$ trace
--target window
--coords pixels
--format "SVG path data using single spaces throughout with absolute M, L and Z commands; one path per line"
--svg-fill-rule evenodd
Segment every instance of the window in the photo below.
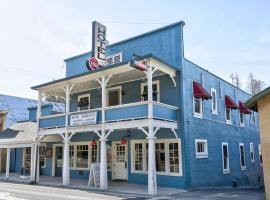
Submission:
M 122 104 L 121 86 L 118 87 L 110 88 L 109 87 L 107 94 L 108 98 L 107 99 L 108 102 L 107 103 L 108 106 L 113 106 Z
M 242 113 L 240 112 L 239 116 L 240 122 L 240 126 L 243 127 L 244 127 L 244 113 Z
M 45 168 L 46 166 L 46 145 L 45 144 L 41 144 L 39 148 L 39 157 L 40 167 Z
M 153 88 L 153 101 L 160 102 L 160 87 L 158 79 L 157 81 L 153 81 L 152 90 Z M 141 85 L 141 97 L 142 101 L 147 101 L 148 99 L 148 89 L 147 82 L 143 83 Z
M 78 109 L 79 111 L 86 110 L 90 109 L 90 94 L 85 94 L 87 95 L 79 95 L 78 98 Z
M 216 90 L 212 88 L 211 89 L 212 103 L 212 113 L 214 114 L 218 114 L 217 107 L 217 99 Z
M 259 155 L 260 165 L 264 164 L 263 163 L 263 161 L 261 149 L 261 144 L 258 144 L 258 149 Z
M 226 123 L 229 124 L 231 124 L 232 123 L 231 118 L 231 109 L 227 108 L 225 110 Z
M 203 139 L 195 139 L 195 146 L 196 154 L 196 158 L 207 158 L 208 156 L 208 149 L 207 140 Z
M 158 175 L 182 175 L 182 169 L 180 164 L 181 160 L 181 155 L 180 151 L 181 149 L 180 145 L 180 141 L 176 139 L 170 139 L 166 140 L 160 139 L 156 141 L 155 147 L 156 149 L 155 153 L 156 159 L 156 170 Z M 131 157 L 132 163 L 132 173 L 147 173 L 148 167 L 148 144 L 147 140 L 132 140 L 131 142 L 132 146 L 131 151 L 132 159 Z
M 70 168 L 75 168 L 75 162 L 74 162 L 75 160 L 75 156 L 74 145 L 70 145 L 69 150 L 69 162 Z
M 244 144 L 242 143 L 239 144 L 240 159 L 240 164 L 241 170 L 246 170 L 245 157 L 245 155 Z
M 143 144 L 141 143 L 135 143 L 134 146 L 134 170 L 139 171 L 143 171 Z
M 202 99 L 200 98 L 193 98 L 193 104 L 194 116 L 197 117 L 202 117 Z
M 251 111 L 250 118 L 250 124 L 255 124 L 256 123 L 255 112 L 253 111 Z
M 223 173 L 225 174 L 230 172 L 229 161 L 229 156 L 228 143 L 222 142 L 222 153 L 223 169 Z
M 76 162 L 76 168 L 80 168 L 85 169 L 83 168 L 88 168 L 88 145 L 77 145 L 77 149 Z
M 254 163 L 255 161 L 254 151 L 254 147 L 253 143 L 250 143 L 250 153 L 251 163 Z
M 122 53 L 121 52 L 116 54 L 108 56 L 107 57 L 106 59 L 107 65 L 117 64 L 116 63 L 122 62 Z

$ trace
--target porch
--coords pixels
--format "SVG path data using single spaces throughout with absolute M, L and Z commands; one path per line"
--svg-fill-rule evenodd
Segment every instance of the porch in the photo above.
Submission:
M 88 180 L 84 179 L 77 179 L 71 178 L 70 180 L 70 184 L 65 186 L 63 186 L 62 179 L 61 177 L 41 176 L 40 177 L 38 184 L 39 185 L 47 186 L 52 187 L 62 187 L 75 189 L 84 190 L 101 191 L 100 189 L 93 186 L 88 186 Z M 131 194 L 135 194 L 148 195 L 147 187 L 144 185 L 127 183 L 126 181 L 109 181 L 108 184 L 108 192 L 125 193 Z M 0 181 L 13 182 L 26 184 L 30 184 L 31 183 L 30 178 L 29 176 L 25 176 L 20 174 L 13 173 L 9 173 L 11 174 L 7 180 L 4 173 L 0 173 Z M 181 189 L 177 188 L 165 187 L 158 187 L 158 195 L 162 196 L 175 194 L 177 193 L 186 192 L 186 190 Z

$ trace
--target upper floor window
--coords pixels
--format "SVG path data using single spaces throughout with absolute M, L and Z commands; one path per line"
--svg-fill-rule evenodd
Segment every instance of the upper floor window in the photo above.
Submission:
M 202 117 L 202 99 L 200 98 L 195 98 L 194 96 L 193 100 L 193 104 L 194 116 L 198 117 Z
M 122 104 L 121 86 L 117 86 L 119 87 L 110 88 L 108 89 L 107 94 L 108 94 L 107 97 L 108 97 L 107 100 L 108 101 L 107 104 L 109 106 L 114 106 Z
M 251 111 L 250 116 L 250 124 L 255 124 L 256 123 L 255 112 L 253 111 Z
M 207 140 L 205 139 L 195 139 L 195 146 L 196 154 L 196 158 L 207 158 L 208 156 L 208 149 Z
M 121 62 L 122 62 L 122 52 L 116 54 L 114 54 L 106 57 L 106 61 L 107 65 L 110 65 L 115 64 Z
M 244 144 L 243 143 L 239 143 L 239 147 L 240 159 L 240 164 L 241 170 L 246 170 L 245 155 Z
M 227 108 L 225 110 L 226 123 L 229 124 L 231 124 L 232 123 L 231 118 L 231 109 Z
M 242 113 L 240 111 L 239 115 L 240 125 L 242 127 L 244 127 L 244 113 Z
M 212 103 L 212 113 L 214 114 L 218 114 L 217 107 L 217 97 L 216 90 L 213 88 L 211 88 Z
M 224 175 L 225 173 L 229 173 L 230 172 L 229 161 L 229 156 L 228 143 L 222 142 L 222 155 L 223 167 L 223 171 Z
M 152 90 L 153 101 L 160 102 L 160 85 L 158 79 L 157 81 L 153 81 L 152 89 L 153 91 Z M 141 84 L 141 97 L 142 101 L 147 101 L 148 99 L 148 89 L 147 82 L 145 82 Z
M 263 162 L 263 161 L 261 149 L 261 144 L 258 144 L 258 148 L 259 156 L 260 163 L 262 166 Z
M 79 95 L 78 98 L 78 109 L 79 111 L 86 110 L 90 109 L 90 94 L 87 94 L 83 95 Z
M 253 143 L 250 143 L 250 153 L 251 163 L 254 163 L 255 161 L 254 151 L 254 147 Z

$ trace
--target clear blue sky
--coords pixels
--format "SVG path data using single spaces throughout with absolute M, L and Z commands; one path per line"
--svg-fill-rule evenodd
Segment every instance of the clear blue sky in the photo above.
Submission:
M 9 94 L 33 98 L 37 97 L 36 91 L 30 91 L 31 86 L 64 77 L 65 71 L 63 59 L 78 54 L 91 50 L 91 21 L 96 20 L 107 25 L 109 42 L 112 43 L 181 20 L 185 21 L 184 34 L 185 57 L 223 78 L 228 80 L 231 72 L 239 72 L 244 90 L 248 72 L 253 72 L 257 78 L 261 79 L 270 85 L 270 61 L 270 1 L 264 0 L 257 1 L 243 0 L 210 1 L 204 0 L 190 1 L 170 0 L 164 1 L 152 0 L 144 1 L 140 0 L 132 1 L 123 0 L 73 1 L 50 0 L 46 1 L 36 0 L 0 0 L 0 93 Z

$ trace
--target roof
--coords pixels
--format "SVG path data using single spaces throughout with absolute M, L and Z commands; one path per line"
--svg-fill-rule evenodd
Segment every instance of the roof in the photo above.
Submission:
M 42 87 L 57 83 L 64 81 L 70 80 L 74 78 L 81 77 L 87 75 L 92 74 L 103 71 L 114 68 L 119 66 L 124 65 L 129 63 L 129 61 L 125 61 L 121 62 L 111 65 L 101 68 L 96 69 L 98 70 L 90 71 L 83 73 L 72 76 L 67 77 L 60 79 L 49 82 L 39 85 L 31 87 L 31 89 L 37 90 Z M 152 54 L 149 54 L 142 56 L 142 58 L 152 58 L 166 65 L 175 70 L 179 70 L 174 66 L 170 64 L 169 64 L 158 57 Z
M 37 129 L 37 125 L 35 122 L 31 122 L 29 121 L 27 122 L 15 123 L 9 128 L 1 132 L 0 133 L 0 147 L 7 146 L 13 146 L 28 145 L 33 143 L 36 133 Z
M 270 87 L 267 88 L 257 94 L 253 96 L 245 102 L 245 104 L 247 107 L 256 111 L 258 111 L 257 105 L 257 101 L 258 101 L 267 96 L 268 95 L 270 95 Z
M 183 21 L 180 21 L 173 23 L 163 27 L 156 29 L 150 31 L 133 37 L 126 39 L 123 40 L 112 44 L 107 47 L 111 47 L 119 44 L 124 43 L 131 40 L 137 39 L 144 36 L 160 31 L 177 25 L 181 25 L 184 26 L 185 24 L 185 22 Z M 89 54 L 92 52 L 90 51 L 84 53 L 74 56 L 73 56 L 64 60 L 65 61 L 71 60 L 84 55 Z

